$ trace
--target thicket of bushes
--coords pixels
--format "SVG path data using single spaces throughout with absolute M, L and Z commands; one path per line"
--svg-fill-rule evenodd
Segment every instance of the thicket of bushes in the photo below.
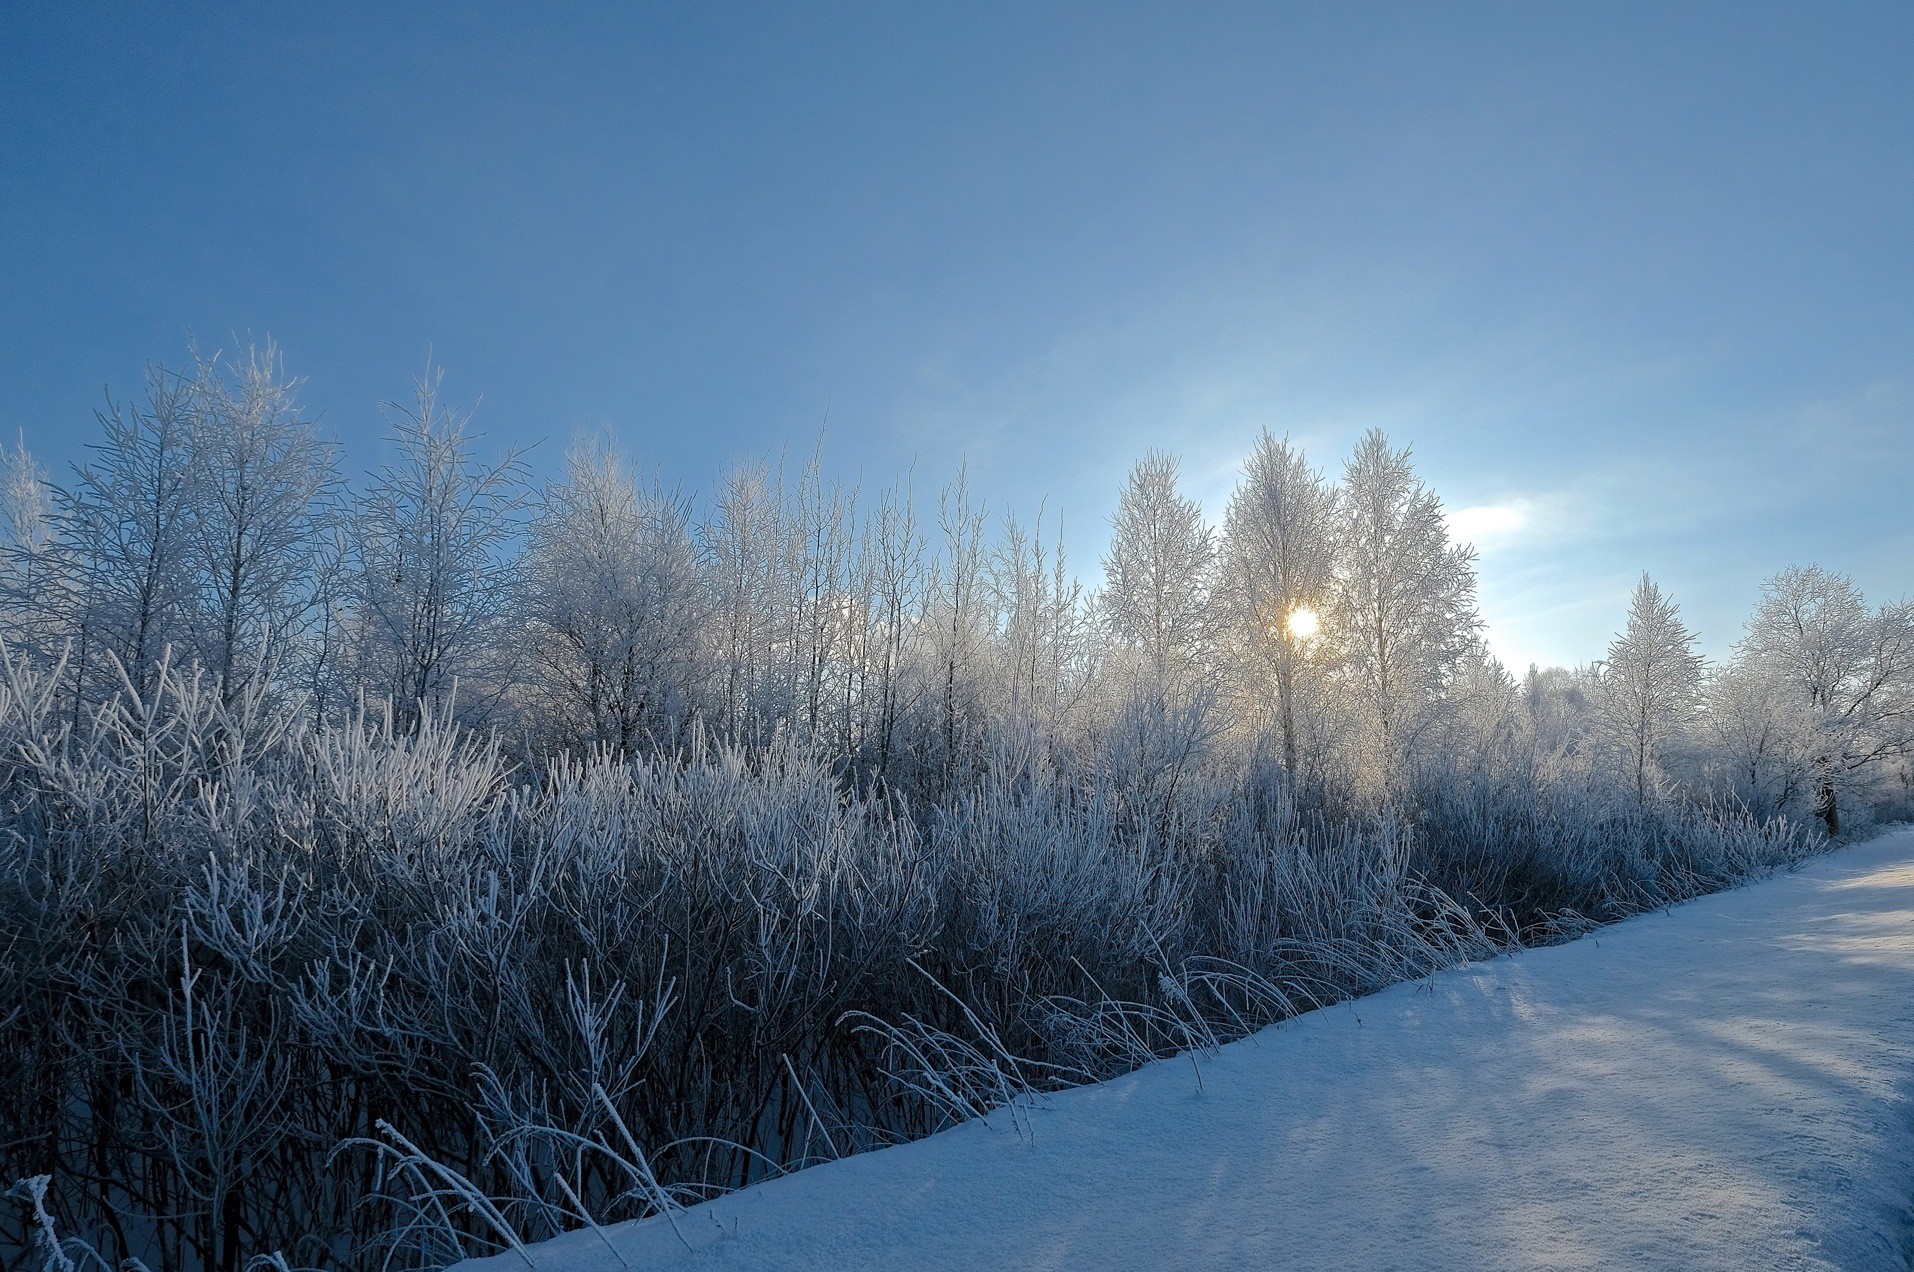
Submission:
M 1334 819 L 1297 804 L 1277 765 L 1209 763 L 1169 784 L 1008 755 L 965 791 L 929 808 L 845 790 L 829 763 L 793 743 L 747 753 L 702 743 L 671 757 L 560 759 L 535 778 L 436 716 L 402 737 L 367 719 L 310 730 L 170 672 L 146 704 L 126 697 L 64 736 L 49 683 L 16 663 L 0 695 L 0 969 L 4 1164 L 13 1176 L 51 1175 L 45 1208 L 111 1260 L 228 1268 L 275 1249 L 295 1266 L 435 1265 L 504 1240 L 643 1214 L 792 1166 L 924 1133 L 1026 1090 L 1109 1075 L 1155 1055 L 1204 1046 L 1294 1011 L 1706 889 L 1795 858 L 1810 842 L 1780 823 L 1668 806 L 1590 805 L 1561 786 L 1445 780 L 1396 813 Z M 500 1206 L 494 1223 L 467 1207 L 466 1184 Z M 32 1238 L 25 1207 L 7 1229 L 16 1253 Z

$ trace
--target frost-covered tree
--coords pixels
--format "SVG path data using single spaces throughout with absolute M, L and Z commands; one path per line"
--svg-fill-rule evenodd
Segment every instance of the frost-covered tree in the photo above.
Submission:
M 1739 658 L 1709 676 L 1704 686 L 1700 727 L 1706 741 L 1707 769 L 1743 806 L 1765 817 L 1794 808 L 1814 782 L 1818 722 L 1805 697 L 1790 686 Z
M 1838 794 L 1881 762 L 1914 752 L 1914 604 L 1902 602 L 1871 611 L 1859 589 L 1849 577 L 1812 566 L 1787 568 L 1764 584 L 1762 597 L 1736 653 L 1746 672 L 1767 680 L 1800 709 L 1811 730 L 1813 807 L 1831 835 L 1839 833 Z
M 193 652 L 202 667 L 216 678 L 227 701 L 232 701 L 262 677 L 277 673 L 290 658 L 313 655 L 312 626 L 322 615 L 333 573 L 330 528 L 335 515 L 338 479 L 335 450 L 300 413 L 296 400 L 297 383 L 284 377 L 279 351 L 272 344 L 250 351 L 226 378 L 215 361 L 201 364 L 196 392 L 195 469 L 186 537 L 193 588 Z
M 787 535 L 780 491 L 765 466 L 751 465 L 735 468 L 721 480 L 712 500 L 713 510 L 698 532 L 708 622 L 705 638 L 716 698 L 714 721 L 727 738 L 740 741 L 762 729 L 772 714 L 767 692 L 774 657 L 778 652 L 780 573 Z
M 529 530 L 524 566 L 528 661 L 536 670 L 537 707 L 560 739 L 575 747 L 601 746 L 626 755 L 646 735 L 663 738 L 691 708 L 698 671 L 699 635 L 705 622 L 704 589 L 699 577 L 687 501 L 665 490 L 640 491 L 607 445 L 576 446 L 567 456 L 565 478 L 549 485 Z
M 122 671 L 135 691 L 145 696 L 157 681 L 159 665 L 174 650 L 189 651 L 193 642 L 192 512 L 203 471 L 197 436 L 203 387 L 199 380 L 155 366 L 148 370 L 147 401 L 139 405 L 110 400 L 96 416 L 106 436 L 92 447 L 94 459 L 76 468 L 71 486 L 54 487 L 54 519 L 70 559 L 75 646 L 71 666 L 75 713 L 83 699 L 117 691 Z
M 1015 517 L 1006 518 L 1001 537 L 987 564 L 988 591 L 997 614 L 998 684 L 1001 710 L 1012 720 L 1056 727 L 1075 696 L 1086 639 L 1081 590 L 1066 568 L 1060 520 L 1054 540 L 1046 544 L 1041 510 L 1034 527 L 1027 531 Z
M 1660 776 L 1668 747 L 1691 722 L 1700 692 L 1705 659 L 1695 651 L 1695 636 L 1681 621 L 1677 605 L 1644 573 L 1632 596 L 1625 628 L 1610 645 L 1599 676 L 1595 719 L 1604 741 L 1625 766 L 1638 803 L 1644 806 Z
M 967 470 L 961 468 L 957 477 L 941 494 L 938 525 L 944 541 L 936 565 L 927 622 L 932 684 L 936 702 L 933 740 L 943 787 L 948 785 L 971 757 L 970 751 L 983 729 L 982 661 L 988 645 L 986 584 L 987 554 L 984 537 L 988 509 L 972 501 Z
M 0 568 L 11 581 L 14 571 L 27 567 L 23 559 L 46 550 L 52 540 L 51 504 L 46 472 L 28 451 L 22 433 L 13 449 L 0 451 L 0 554 Z
M 1178 459 L 1155 449 L 1135 465 L 1125 481 L 1112 522 L 1113 534 L 1104 562 L 1105 580 L 1101 601 L 1104 618 L 1115 640 L 1141 655 L 1156 685 L 1168 689 L 1185 685 L 1203 664 L 1210 632 L 1210 598 L 1216 545 L 1198 504 L 1180 493 Z
M 65 580 L 55 548 L 55 532 L 48 475 L 28 451 L 22 434 L 13 449 L 0 451 L 0 620 L 10 652 L 44 658 L 53 655 L 57 648 L 61 620 L 69 598 L 64 595 Z
M 909 488 L 894 488 L 884 494 L 873 517 L 866 525 L 862 551 L 869 620 L 866 663 L 869 686 L 865 738 L 877 779 L 887 782 L 899 740 L 899 729 L 923 688 L 910 679 L 907 655 L 914 649 L 929 599 L 931 561 L 928 540 L 919 525 Z
M 1227 604 L 1236 686 L 1253 701 L 1273 701 L 1285 770 L 1294 775 L 1299 767 L 1298 683 L 1314 639 L 1306 624 L 1323 601 L 1332 570 L 1335 528 L 1335 494 L 1299 449 L 1265 431 L 1256 442 L 1226 511 L 1222 552 L 1222 594 Z
M 852 633 L 863 626 L 864 616 L 852 589 L 857 491 L 824 479 L 820 454 L 814 453 L 797 483 L 793 523 L 795 533 L 788 542 L 784 576 L 789 585 L 788 629 L 793 717 L 807 738 L 836 740 L 844 749 L 851 715 L 850 704 Z
M 1361 732 L 1361 766 L 1370 770 L 1366 785 L 1384 793 L 1392 786 L 1426 725 L 1434 718 L 1453 672 L 1472 646 L 1480 624 L 1475 607 L 1474 552 L 1449 542 L 1440 499 L 1415 476 L 1408 449 L 1393 450 L 1381 430 L 1370 430 L 1346 465 L 1339 495 L 1335 561 L 1324 618 L 1324 634 L 1334 650 L 1348 710 Z
M 1442 736 L 1446 765 L 1450 772 L 1481 780 L 1497 780 L 1518 769 L 1522 759 L 1532 759 L 1524 745 L 1533 739 L 1527 728 L 1522 689 L 1483 642 L 1474 641 L 1459 660 L 1445 693 L 1450 706 Z
M 1537 757 L 1559 764 L 1580 751 L 1591 728 L 1597 676 L 1594 666 L 1571 668 L 1530 666 L 1522 686 L 1524 726 Z
M 519 515 L 526 502 L 521 463 L 515 454 L 490 467 L 475 458 L 468 414 L 443 408 L 438 400 L 441 374 L 430 370 L 417 384 L 414 406 L 388 408 L 397 457 L 379 470 L 355 509 L 346 595 L 351 614 L 355 687 L 373 700 L 390 700 L 396 723 L 409 729 L 423 713 L 448 707 L 460 685 L 466 706 L 497 697 L 513 642 L 508 633 L 515 584 L 508 555 L 519 532 Z

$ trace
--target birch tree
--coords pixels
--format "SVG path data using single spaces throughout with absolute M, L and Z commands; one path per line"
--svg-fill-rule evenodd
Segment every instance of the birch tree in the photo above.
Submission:
M 1335 495 L 1300 450 L 1264 431 L 1253 449 L 1226 511 L 1222 551 L 1224 590 L 1230 614 L 1238 687 L 1256 701 L 1273 699 L 1285 770 L 1293 776 L 1298 772 L 1298 683 L 1314 639 L 1309 627 L 1324 598 L 1333 570 Z
M 525 563 L 525 601 L 529 635 L 528 662 L 536 668 L 541 714 L 549 714 L 563 740 L 575 746 L 600 746 L 627 755 L 644 736 L 662 736 L 691 710 L 697 675 L 698 635 L 706 618 L 687 501 L 664 490 L 641 491 L 606 445 L 576 446 L 567 456 L 565 478 L 547 487 L 539 513 L 530 526 Z
M 26 449 L 23 434 L 12 450 L 0 451 L 0 616 L 3 620 L 10 652 L 46 659 L 57 654 L 62 623 L 70 601 L 56 548 L 51 495 L 46 472 Z
M 1104 563 L 1103 609 L 1111 634 L 1122 644 L 1141 654 L 1157 685 L 1186 685 L 1201 664 L 1209 636 L 1209 604 L 1216 545 L 1196 502 L 1183 496 L 1178 486 L 1179 462 L 1167 453 L 1154 449 L 1129 472 L 1112 522 L 1113 535 Z
M 937 710 L 936 738 L 944 786 L 950 785 L 981 725 L 980 656 L 987 647 L 985 587 L 987 559 L 983 536 L 988 510 L 971 501 L 967 470 L 960 469 L 957 479 L 942 493 L 938 522 L 944 540 L 936 568 L 930 611 Z
M 893 488 L 882 497 L 867 528 L 862 553 L 868 573 L 870 598 L 872 701 L 869 707 L 869 739 L 878 780 L 888 781 L 900 723 L 914 704 L 905 660 L 926 612 L 932 572 L 928 540 L 919 525 L 909 488 Z
M 1709 677 L 1704 686 L 1701 728 L 1705 737 L 1709 770 L 1747 808 L 1763 817 L 1786 811 L 1810 791 L 1815 773 L 1819 722 L 1804 696 L 1792 686 L 1738 658 Z
M 850 674 L 850 632 L 863 621 L 850 589 L 857 491 L 824 479 L 820 454 L 815 453 L 800 478 L 796 491 L 795 529 L 786 576 L 791 585 L 790 628 L 793 716 L 806 736 L 815 740 L 844 737 L 850 714 L 838 691 Z
M 1046 542 L 1041 510 L 1033 528 L 1026 530 L 1015 517 L 1006 518 L 1001 539 L 989 555 L 987 571 L 988 591 L 997 614 L 998 680 L 1004 710 L 1010 719 L 1056 725 L 1073 697 L 1075 670 L 1083 655 L 1082 588 L 1067 572 L 1060 519 L 1054 541 Z
M 413 406 L 388 408 L 396 459 L 380 468 L 356 510 L 348 597 L 355 629 L 358 687 L 371 698 L 390 701 L 397 726 L 410 729 L 424 712 L 448 708 L 461 681 L 467 695 L 497 696 L 509 642 L 506 628 L 514 597 L 509 555 L 526 501 L 522 465 L 516 453 L 491 466 L 476 459 L 467 413 L 445 409 L 438 400 L 442 373 L 430 370 L 418 383 Z
M 148 371 L 147 396 L 143 405 L 110 401 L 96 416 L 106 436 L 92 447 L 94 459 L 75 468 L 72 485 L 53 488 L 54 521 L 71 557 L 75 642 L 72 666 L 74 714 L 90 693 L 116 691 L 121 668 L 136 692 L 146 696 L 156 682 L 160 664 L 176 646 L 186 650 L 192 639 L 191 506 L 202 471 L 195 433 L 202 386 L 195 380 L 153 365 Z
M 1537 757 L 1556 765 L 1577 755 L 1590 731 L 1598 669 L 1591 664 L 1572 669 L 1559 667 L 1541 668 L 1532 663 L 1521 685 L 1524 727 Z
M 769 712 L 764 692 L 777 642 L 779 571 L 787 536 L 779 488 L 763 465 L 748 465 L 734 469 L 721 480 L 714 496 L 712 515 L 699 530 L 699 545 L 709 618 L 706 637 L 717 700 L 716 720 L 726 737 L 737 742 L 760 731 Z
M 296 400 L 297 383 L 284 377 L 279 351 L 271 344 L 251 351 L 227 381 L 215 361 L 202 365 L 199 376 L 191 508 L 185 535 L 193 588 L 193 652 L 204 669 L 216 678 L 228 703 L 301 650 L 326 597 L 331 565 L 326 552 L 339 482 L 334 449 L 300 413 Z
M 1337 657 L 1351 715 L 1362 731 L 1363 767 L 1369 768 L 1371 789 L 1388 792 L 1478 631 L 1472 549 L 1450 543 L 1440 501 L 1415 475 L 1408 449 L 1393 450 L 1381 430 L 1370 430 L 1346 465 L 1340 492 L 1335 560 L 1324 621 L 1325 633 Z
M 1914 604 L 1902 602 L 1870 611 L 1860 590 L 1849 577 L 1813 566 L 1788 568 L 1769 580 L 1737 652 L 1749 671 L 1770 681 L 1804 710 L 1811 731 L 1813 808 L 1831 836 L 1840 832 L 1839 794 L 1879 763 L 1914 752 Z
M 1626 626 L 1611 644 L 1601 669 L 1595 719 L 1612 752 L 1622 760 L 1638 804 L 1644 807 L 1662 772 L 1667 748 L 1693 720 L 1706 660 L 1694 650 L 1696 637 L 1681 621 L 1677 605 L 1644 573 L 1632 596 Z

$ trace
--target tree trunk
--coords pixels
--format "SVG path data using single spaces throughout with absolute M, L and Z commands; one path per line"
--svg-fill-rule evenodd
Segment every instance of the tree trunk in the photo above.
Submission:
M 1298 751 L 1296 740 L 1293 701 L 1293 653 L 1288 644 L 1290 638 L 1285 634 L 1278 664 L 1280 723 L 1284 768 L 1294 791 L 1297 779 Z
M 1815 814 L 1823 820 L 1827 833 L 1831 837 L 1839 836 L 1840 828 L 1836 795 L 1832 782 L 1824 776 L 1817 790 L 1815 805 Z

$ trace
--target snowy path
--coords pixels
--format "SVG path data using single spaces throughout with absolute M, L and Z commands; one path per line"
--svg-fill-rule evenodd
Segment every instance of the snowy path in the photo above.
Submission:
M 1035 1117 L 1033 1141 L 972 1123 L 931 1139 L 802 1172 L 705 1205 L 680 1218 L 695 1254 L 654 1222 L 613 1232 L 632 1268 L 954 1268 L 1902 1268 L 1914 1174 L 1914 831 L 1901 831 L 1816 861 L 1799 872 L 1603 930 L 1578 942 L 1475 965 L 1286 1022 L 1205 1062 L 1201 1094 L 1184 1059 L 1052 1099 Z M 533 1248 L 539 1268 L 581 1272 L 618 1268 L 598 1238 L 582 1232 Z M 500 1269 L 525 1266 L 514 1256 L 487 1262 Z

